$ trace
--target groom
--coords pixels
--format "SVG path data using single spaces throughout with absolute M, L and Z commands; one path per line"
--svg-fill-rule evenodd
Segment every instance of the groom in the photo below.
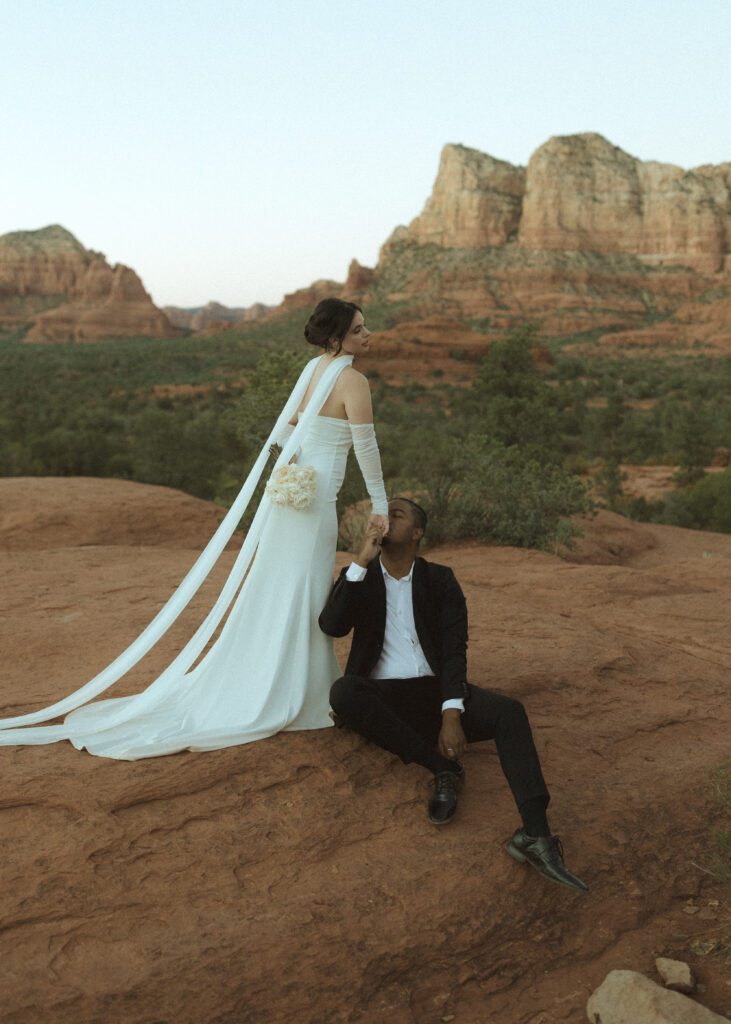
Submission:
M 547 878 L 575 890 L 588 891 L 584 883 L 564 867 L 560 842 L 549 830 L 546 813 L 549 797 L 525 710 L 520 701 L 470 685 L 466 680 L 467 613 L 464 595 L 451 569 L 418 557 L 418 548 L 426 527 L 426 512 L 409 499 L 401 497 L 389 501 L 389 531 L 382 539 L 376 527 L 367 531 L 360 552 L 348 569 L 343 569 L 319 618 L 320 629 L 332 637 L 344 636 L 355 628 L 346 674 L 334 683 L 329 696 L 336 720 L 408 762 L 419 763 L 434 774 L 434 792 L 428 807 L 429 820 L 438 826 L 452 820 L 464 774 L 460 759 L 469 743 L 494 738 L 502 768 L 523 820 L 506 847 L 516 860 L 529 863 Z

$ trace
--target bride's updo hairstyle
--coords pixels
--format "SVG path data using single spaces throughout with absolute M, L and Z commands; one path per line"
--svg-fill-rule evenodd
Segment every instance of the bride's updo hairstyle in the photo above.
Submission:
M 336 298 L 327 298 L 320 301 L 307 322 L 304 331 L 304 335 L 308 343 L 321 348 L 327 352 L 333 352 L 336 356 L 341 352 L 343 341 L 348 333 L 356 312 L 362 312 L 361 308 L 354 303 Z

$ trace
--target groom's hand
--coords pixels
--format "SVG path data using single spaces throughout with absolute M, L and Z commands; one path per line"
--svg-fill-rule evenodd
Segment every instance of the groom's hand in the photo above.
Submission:
M 363 539 L 360 550 L 354 561 L 364 568 L 367 568 L 371 561 L 379 554 L 382 532 L 378 526 L 369 523 Z
M 451 760 L 458 760 L 464 755 L 467 745 L 467 741 L 461 723 L 461 712 L 453 707 L 443 710 L 442 717 L 442 724 L 439 736 L 439 750 L 441 754 Z

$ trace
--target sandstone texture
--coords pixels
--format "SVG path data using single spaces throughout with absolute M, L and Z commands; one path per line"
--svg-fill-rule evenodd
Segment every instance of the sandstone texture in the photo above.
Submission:
M 591 1024 L 729 1024 L 728 1018 L 713 1012 L 682 995 L 662 988 L 639 973 L 626 970 L 613 970 L 589 1000 L 587 1006 L 587 1018 Z
M 527 171 L 526 190 L 519 232 L 520 243 L 528 248 L 633 253 L 644 258 L 675 261 L 712 273 L 725 269 L 731 253 L 731 163 L 701 167 L 687 171 L 673 165 L 637 160 L 596 133 L 552 138 L 532 155 Z
M 460 248 L 503 247 L 516 235 L 523 249 L 633 254 L 647 260 L 676 261 L 708 273 L 731 269 L 731 163 L 685 170 L 674 165 L 638 160 L 596 133 L 553 137 L 533 154 L 526 169 L 463 146 L 448 144 L 443 148 L 437 178 L 423 211 L 407 228 L 399 228 L 391 240 Z
M 349 265 L 348 274 L 342 292 L 342 297 L 347 298 L 353 295 L 358 295 L 370 286 L 374 278 L 374 270 L 360 264 L 357 260 L 353 259 Z
M 526 182 L 526 170 L 464 146 L 447 144 L 442 151 L 437 178 L 432 192 L 421 215 L 399 234 L 399 240 L 409 240 L 422 244 L 432 243 L 447 247 L 468 247 L 503 246 L 518 231 Z
M 673 990 L 688 993 L 693 992 L 696 987 L 695 980 L 690 966 L 685 962 L 659 956 L 655 961 L 655 966 L 662 982 L 665 987 Z
M 388 306 L 395 322 L 440 316 L 473 323 L 489 337 L 500 337 L 529 321 L 536 324 L 544 337 L 561 337 L 592 333 L 589 340 L 578 339 L 586 352 L 634 355 L 691 349 L 721 356 L 731 351 L 731 162 L 687 170 L 671 165 L 637 159 L 596 133 L 551 138 L 534 153 L 525 169 L 464 146 L 448 144 L 443 149 L 435 184 L 421 214 L 407 226 L 398 226 L 383 245 L 377 266 L 369 273 L 351 268 L 345 288 L 335 294 Z M 295 294 L 303 306 L 316 295 Z
M 433 1024 L 452 1019 L 460 1024 L 578 1024 L 593 991 L 619 966 L 651 975 L 656 955 L 689 961 L 702 989 L 689 1005 L 729 1016 L 728 910 L 722 885 L 709 873 L 715 850 L 710 829 L 728 826 L 709 784 L 709 774 L 728 757 L 729 712 L 731 537 L 634 523 L 601 512 L 572 561 L 540 552 L 465 544 L 426 553 L 455 568 L 470 608 L 469 677 L 526 703 L 552 795 L 549 820 L 564 842 L 566 861 L 592 888 L 586 896 L 555 887 L 503 851 L 518 819 L 492 743 L 474 746 L 465 758 L 467 779 L 456 818 L 446 829 L 430 827 L 424 812 L 429 791 L 423 769 L 403 764 L 345 729 L 285 734 L 239 748 L 126 763 L 94 758 L 65 744 L 0 749 L 3 783 L 0 795 L 0 1020 L 20 1024 L 263 1022 L 267 1024 Z M 148 622 L 187 572 L 221 512 L 199 501 L 200 538 L 190 498 L 171 490 L 113 481 L 41 481 L 3 480 L 0 713 L 17 715 L 72 691 L 110 661 Z M 133 692 L 151 681 L 200 621 L 236 556 L 229 550 L 183 618 L 115 692 Z M 128 532 L 115 536 L 98 525 L 116 517 Z M 336 644 L 342 662 L 349 641 Z
M 102 254 L 85 249 L 71 233 L 58 224 L 36 231 L 18 231 L 0 237 L 0 328 L 11 329 L 29 326 L 25 340 L 38 342 L 97 341 L 110 337 L 132 336 L 173 337 L 176 332 L 166 315 L 154 305 L 136 273 L 130 268 L 119 264 L 110 266 Z
M 73 547 L 116 546 L 131 547 L 153 543 L 155 547 L 191 548 L 202 547 L 225 516 L 226 510 L 212 503 L 202 501 L 166 487 L 113 479 L 82 477 L 30 478 L 0 478 L 0 545 L 3 551 L 27 551 Z

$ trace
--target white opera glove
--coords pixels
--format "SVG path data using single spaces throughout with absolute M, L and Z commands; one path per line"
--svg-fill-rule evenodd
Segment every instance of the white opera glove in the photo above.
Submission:
M 380 456 L 375 434 L 373 423 L 364 424 L 350 424 L 355 454 L 372 503 L 372 514 L 388 516 L 388 503 L 383 480 Z

